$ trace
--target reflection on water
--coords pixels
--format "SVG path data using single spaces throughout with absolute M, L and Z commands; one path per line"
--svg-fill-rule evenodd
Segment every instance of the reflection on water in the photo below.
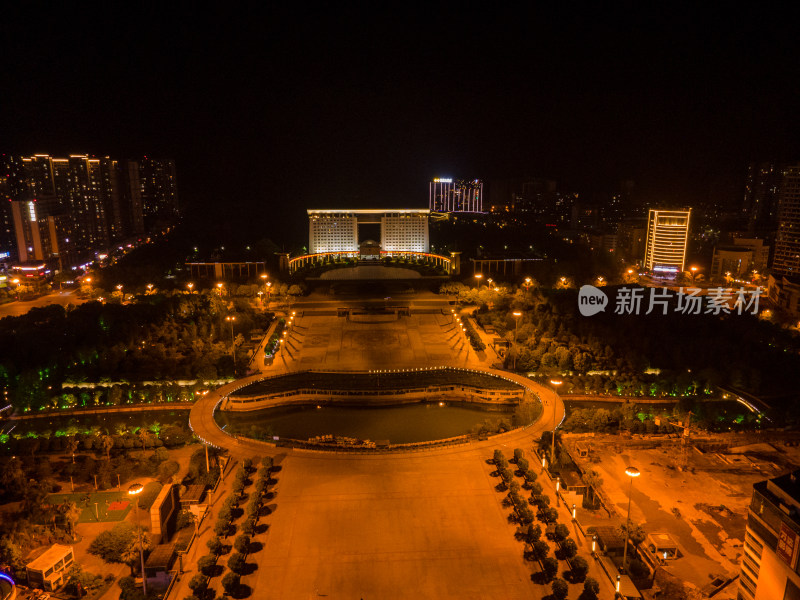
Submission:
M 301 440 L 323 435 L 343 436 L 361 439 L 378 440 L 388 440 L 394 444 L 410 443 L 449 438 L 465 434 L 488 419 L 495 422 L 501 420 L 511 423 L 512 411 L 487 410 L 475 405 L 455 404 L 422 404 L 418 403 L 388 407 L 344 407 L 324 406 L 280 407 L 251 412 L 216 412 L 215 417 L 217 423 L 227 431 L 259 438 L 275 436 Z

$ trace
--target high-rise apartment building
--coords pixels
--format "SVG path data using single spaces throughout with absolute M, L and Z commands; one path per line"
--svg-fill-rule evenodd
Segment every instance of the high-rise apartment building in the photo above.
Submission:
M 159 222 L 173 222 L 179 215 L 179 206 L 175 164 L 173 160 L 161 160 L 146 157 L 137 161 L 142 209 L 146 226 L 150 227 Z
M 800 549 L 800 470 L 788 474 L 754 484 L 743 547 L 738 594 L 739 600 L 797 600 L 800 596 L 800 575 L 798 571 L 798 556 Z
M 13 223 L 11 201 L 21 197 L 26 192 L 25 171 L 21 158 L 10 155 L 2 154 L 0 158 L 0 260 L 7 260 L 16 259 L 16 241 Z
M 345 210 L 311 210 L 307 211 L 309 218 L 309 254 L 331 252 L 357 252 L 359 248 L 359 225 L 372 225 L 379 224 L 381 233 L 380 250 L 392 252 L 430 252 L 428 220 L 431 212 L 427 209 L 399 209 L 373 210 L 367 209 Z
M 42 228 L 42 235 L 53 233 L 57 222 L 65 240 L 69 237 L 70 259 L 81 260 L 117 241 L 145 232 L 145 209 L 152 225 L 173 222 L 178 216 L 178 203 L 174 160 L 145 159 L 119 162 L 109 157 L 96 158 L 85 155 L 71 155 L 65 159 L 38 154 L 30 157 L 0 156 L 0 170 L 4 171 L 0 181 L 0 197 L 37 208 L 37 221 L 50 218 L 50 225 Z M 4 219 L 15 224 L 13 246 L 20 251 L 19 260 L 27 260 L 22 257 L 48 255 L 47 244 L 39 248 L 33 241 L 39 235 L 30 230 L 33 222 L 0 211 L 0 253 L 2 252 Z M 64 263 L 64 251 L 51 252 Z M 64 248 L 67 242 L 57 242 L 54 247 Z M 24 211 L 21 204 L 16 211 L 21 215 Z
M 435 178 L 429 185 L 429 210 L 436 212 L 483 212 L 483 182 L 479 180 L 466 181 L 449 178 Z
M 781 186 L 778 223 L 778 230 L 772 267 L 773 272 L 780 275 L 789 276 L 800 276 L 800 164 L 786 168 Z
M 650 209 L 648 219 L 643 266 L 658 276 L 674 276 L 684 270 L 685 261 L 688 242 L 691 210 L 660 210 Z
M 54 267 L 60 270 L 72 264 L 75 258 L 72 251 L 71 232 L 71 221 L 55 195 L 34 200 L 14 200 L 10 202 L 17 244 L 17 257 L 20 263 L 26 263 L 34 261 L 52 263 Z
M 751 163 L 748 168 L 743 205 L 743 212 L 748 222 L 748 230 L 751 234 L 755 232 L 765 233 L 773 231 L 777 228 L 781 187 L 786 166 L 773 162 L 761 162 L 759 163 Z

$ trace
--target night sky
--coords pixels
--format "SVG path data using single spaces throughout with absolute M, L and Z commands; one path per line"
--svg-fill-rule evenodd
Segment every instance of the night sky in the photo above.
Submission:
M 613 190 L 621 179 L 635 179 L 641 199 L 695 203 L 711 198 L 738 201 L 746 165 L 751 160 L 800 160 L 800 46 L 796 29 L 797 16 L 759 5 L 759 11 L 736 13 L 730 4 L 701 13 L 692 5 L 610 11 L 579 2 L 557 10 L 503 11 L 483 2 L 483 10 L 431 9 L 413 14 L 406 9 L 331 8 L 319 10 L 310 5 L 256 10 L 237 3 L 222 3 L 216 12 L 199 12 L 200 4 L 166 8 L 167 3 L 70 4 L 55 11 L 50 3 L 26 3 L 15 9 L 5 8 L 1 22 L 0 150 L 9 153 L 90 153 L 122 158 L 145 154 L 176 158 L 182 199 L 195 208 L 217 207 L 216 219 L 233 212 L 264 220 L 274 239 L 303 229 L 305 207 L 427 206 L 427 180 L 438 175 L 484 178 L 534 176 L 557 179 L 562 188 L 590 194 Z M 292 227 L 278 227 L 269 214 L 290 218 Z

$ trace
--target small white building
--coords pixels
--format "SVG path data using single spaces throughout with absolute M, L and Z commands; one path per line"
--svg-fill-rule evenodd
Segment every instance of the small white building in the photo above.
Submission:
M 74 562 L 74 554 L 73 547 L 55 544 L 34 560 L 26 565 L 28 585 L 32 587 L 38 587 L 49 591 L 53 591 L 64 584 L 69 568 Z

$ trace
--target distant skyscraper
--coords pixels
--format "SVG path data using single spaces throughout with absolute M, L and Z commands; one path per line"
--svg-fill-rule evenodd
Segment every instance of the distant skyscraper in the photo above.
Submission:
M 27 189 L 25 178 L 25 170 L 21 157 L 2 154 L 0 158 L 0 260 L 16 259 L 16 240 L 14 232 L 11 201 L 22 197 Z
M 649 210 L 644 260 L 644 267 L 657 275 L 666 276 L 673 276 L 684 270 L 686 251 L 688 240 L 691 210 L 654 210 Z
M 472 181 L 454 180 L 450 178 L 435 178 L 429 185 L 429 207 L 431 211 L 438 212 L 483 212 L 483 182 L 477 179 Z
M 785 167 L 777 163 L 771 162 L 763 162 L 759 163 L 751 163 L 748 168 L 743 206 L 743 212 L 748 221 L 748 229 L 750 233 L 775 231 L 777 229 L 780 193 Z
M 36 200 L 14 200 L 10 202 L 16 235 L 18 261 L 22 263 L 37 261 L 42 262 L 52 262 L 56 268 L 62 269 L 70 265 L 75 258 L 71 252 L 72 245 L 70 241 L 71 231 L 71 221 L 59 201 L 54 195 Z
M 782 181 L 779 207 L 778 228 L 772 271 L 779 275 L 796 276 L 800 275 L 800 164 L 787 168 Z

